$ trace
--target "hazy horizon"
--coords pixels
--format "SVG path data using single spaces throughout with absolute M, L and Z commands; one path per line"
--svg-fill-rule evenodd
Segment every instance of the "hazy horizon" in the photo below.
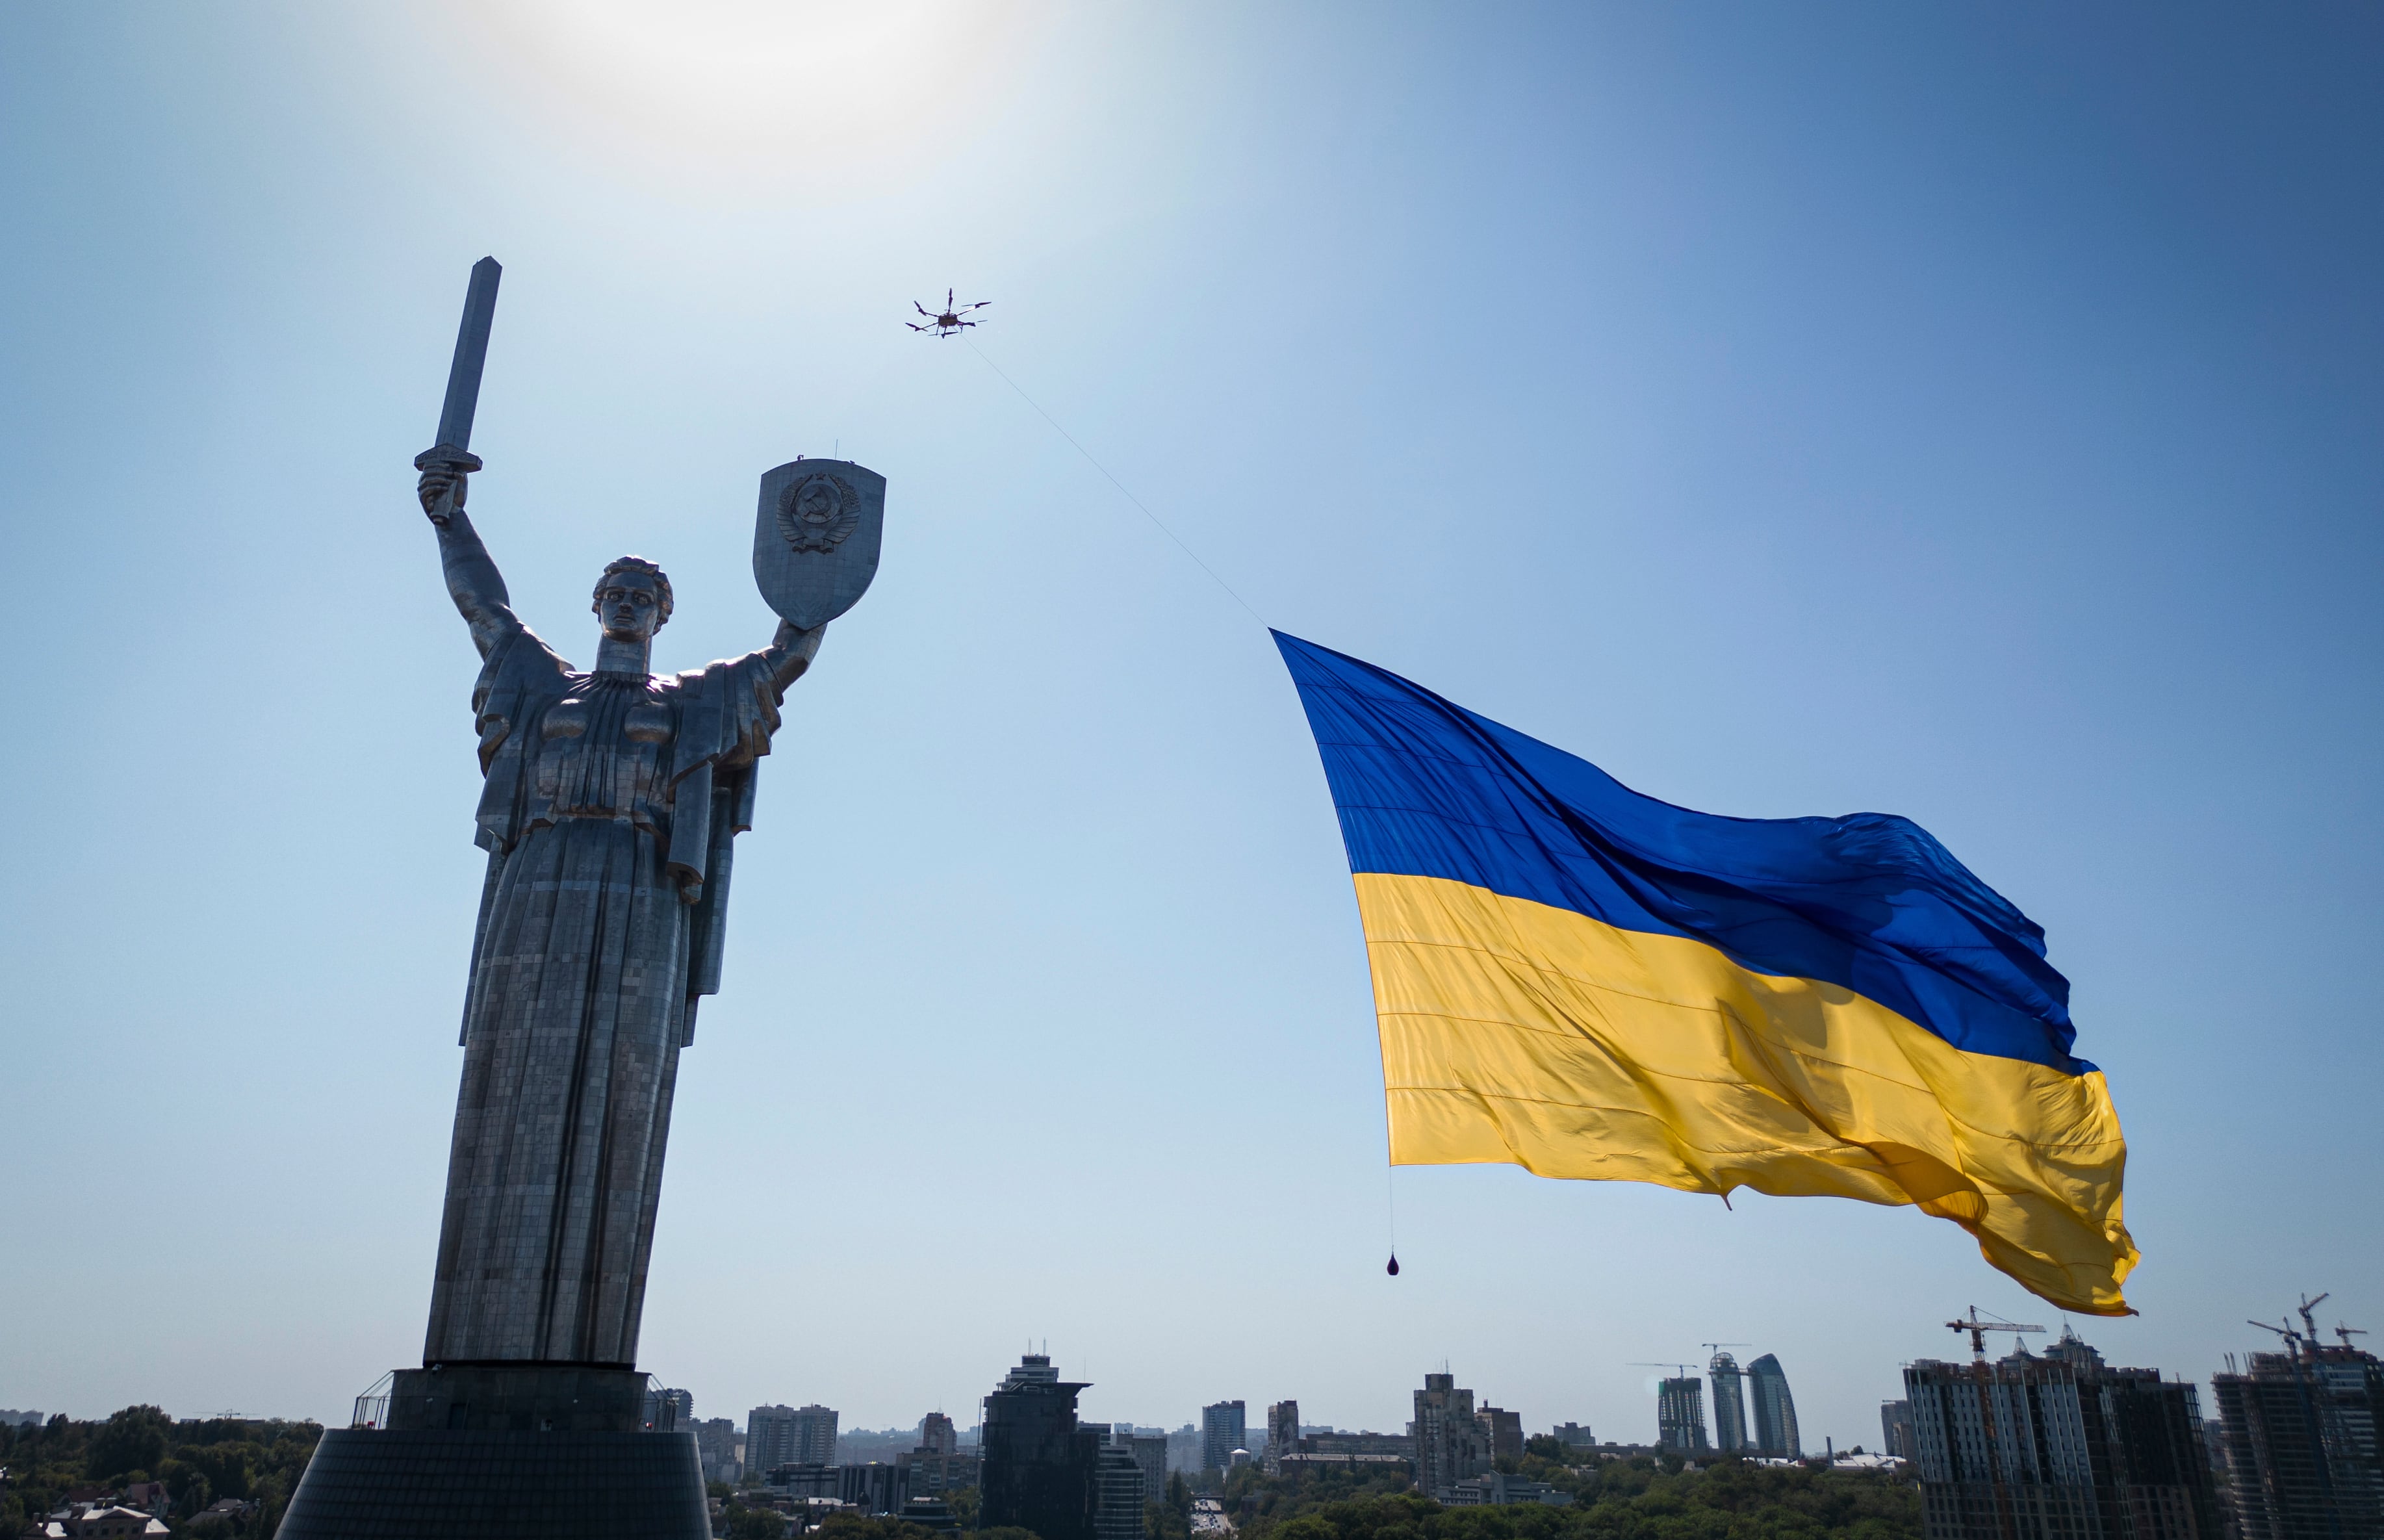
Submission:
M 0 1402 L 91 1418 L 132 1403 L 324 1418 L 421 1350 L 458 1068 L 455 1030 L 479 886 L 470 646 L 413 496 L 472 262 L 503 262 L 469 505 L 528 625 L 584 665 L 594 574 L 624 551 L 661 561 L 677 596 L 654 664 L 672 671 L 762 646 L 773 627 L 748 568 L 756 478 L 793 455 L 841 452 L 890 478 L 881 575 L 792 691 L 739 857 L 724 980 L 682 1062 L 639 1360 L 700 1410 L 818 1400 L 871 1427 L 973 1409 L 1030 1341 L 1047 1340 L 1093 1419 L 1176 1427 L 1221 1397 L 1393 1432 L 1431 1369 L 1525 1419 L 1652 1440 L 1654 1363 L 1777 1353 L 1810 1444 L 1873 1447 L 1903 1360 L 1968 1354 L 1943 1324 L 1969 1306 L 2061 1329 L 1956 1227 L 1907 1210 L 1541 1180 L 1512 1167 L 1402 1168 L 1386 1183 L 1372 996 L 1344 855 L 1312 740 L 1266 633 L 987 366 L 1015 380 L 1271 625 L 1387 667 L 1680 805 L 1739 815 L 1905 813 L 2042 925 L 2129 1135 L 2133 1318 L 2074 1323 L 2112 1360 L 2204 1380 L 2307 1291 L 2332 1290 L 2319 1323 L 2384 1326 L 2384 1242 L 2357 1207 L 2384 1174 L 2372 960 L 2378 955 L 2384 343 L 2384 18 L 2361 6 L 1151 7 L 286 4 L 19 6 L 3 16 L 6 531 L 27 630 L 0 955 L 14 1165 L 0 1211 Z M 993 304 L 965 341 L 905 329 L 947 287 Z

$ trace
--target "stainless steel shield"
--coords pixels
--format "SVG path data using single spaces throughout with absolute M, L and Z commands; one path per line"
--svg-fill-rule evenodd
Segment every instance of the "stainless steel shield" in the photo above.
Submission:
M 762 477 L 751 561 L 759 591 L 774 610 L 793 625 L 808 630 L 845 613 L 862 597 L 874 578 L 879 559 L 886 483 L 879 474 L 848 461 L 803 458 L 772 468 Z

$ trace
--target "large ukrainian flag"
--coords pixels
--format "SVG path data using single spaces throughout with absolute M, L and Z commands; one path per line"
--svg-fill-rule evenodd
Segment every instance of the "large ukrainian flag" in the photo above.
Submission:
M 2043 931 L 1908 819 L 1881 814 L 1757 821 L 1689 812 L 1633 792 L 1593 766 L 1356 659 L 1275 632 L 1315 734 L 1345 838 L 1371 959 L 1395 1164 L 1512 1162 L 1545 1176 L 1644 1181 L 1691 1191 L 1836 1196 L 1918 1208 L 1969 1230 L 1990 1263 L 2058 1307 L 2098 1314 L 2129 1313 L 2119 1285 L 2139 1257 L 2120 1219 L 2125 1143 L 2101 1072 L 2073 1055 L 2067 980 L 2045 962 Z

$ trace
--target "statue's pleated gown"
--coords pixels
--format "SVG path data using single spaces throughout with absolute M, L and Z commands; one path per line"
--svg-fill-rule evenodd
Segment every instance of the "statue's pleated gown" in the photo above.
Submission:
M 465 1014 L 466 1049 L 424 1362 L 548 1361 L 629 1366 L 634 1360 L 678 1059 L 698 995 L 716 987 L 717 919 L 726 880 L 726 841 L 749 813 L 753 761 L 776 726 L 776 693 L 760 654 L 680 677 L 575 673 L 530 633 L 517 627 L 490 651 L 476 697 L 488 781 L 479 823 L 492 859 Z

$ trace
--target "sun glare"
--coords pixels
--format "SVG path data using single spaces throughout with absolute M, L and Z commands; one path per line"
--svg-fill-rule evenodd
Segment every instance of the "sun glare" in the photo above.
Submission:
M 1013 7 L 877 0 L 866 5 L 757 4 L 748 0 L 683 0 L 668 6 L 615 0 L 517 0 L 468 12 L 511 60 L 510 75 L 530 77 L 571 124 L 602 136 L 608 150 L 668 160 L 677 175 L 757 175 L 833 184 L 855 175 L 878 175 L 922 154 L 936 135 L 1000 85 L 1024 19 Z

